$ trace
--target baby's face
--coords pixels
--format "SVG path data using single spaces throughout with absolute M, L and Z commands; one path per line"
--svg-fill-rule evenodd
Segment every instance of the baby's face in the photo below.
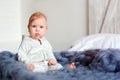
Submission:
M 48 28 L 47 27 L 47 20 L 46 22 L 45 18 L 39 18 L 33 21 L 32 22 L 30 26 L 28 28 L 30 35 L 30 37 L 34 39 L 38 39 L 44 37 L 45 34 Z

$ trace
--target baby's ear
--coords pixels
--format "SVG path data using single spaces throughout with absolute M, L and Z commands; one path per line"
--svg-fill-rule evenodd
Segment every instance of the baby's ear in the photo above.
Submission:
M 45 32 L 49 31 L 48 30 L 48 27 L 47 26 Z
M 46 26 L 47 31 L 48 30 L 48 26 Z

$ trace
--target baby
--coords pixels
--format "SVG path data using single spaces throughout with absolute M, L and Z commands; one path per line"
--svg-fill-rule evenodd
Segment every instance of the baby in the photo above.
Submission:
M 18 59 L 26 65 L 28 69 L 34 72 L 45 72 L 49 70 L 53 70 L 51 71 L 57 70 L 63 68 L 62 65 L 57 62 L 52 50 L 52 48 L 50 44 L 45 38 L 44 36 L 48 29 L 47 24 L 47 20 L 46 16 L 42 13 L 38 12 L 35 13 L 30 16 L 28 26 L 29 36 L 24 36 L 24 37 L 20 46 L 18 50 Z

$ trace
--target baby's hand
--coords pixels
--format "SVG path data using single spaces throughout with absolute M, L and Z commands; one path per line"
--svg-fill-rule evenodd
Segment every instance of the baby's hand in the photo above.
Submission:
M 49 60 L 48 61 L 48 65 L 53 65 L 57 64 L 57 61 L 55 59 L 51 59 Z
M 76 69 L 75 63 L 71 63 L 69 66 L 70 69 Z
M 34 64 L 30 64 L 29 66 L 28 64 L 28 69 L 31 71 L 33 71 L 35 68 Z

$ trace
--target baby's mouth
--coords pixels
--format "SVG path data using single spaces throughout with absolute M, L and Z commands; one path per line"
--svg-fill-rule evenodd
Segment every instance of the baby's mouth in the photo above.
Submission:
M 39 37 L 39 33 L 35 33 L 35 37 Z

